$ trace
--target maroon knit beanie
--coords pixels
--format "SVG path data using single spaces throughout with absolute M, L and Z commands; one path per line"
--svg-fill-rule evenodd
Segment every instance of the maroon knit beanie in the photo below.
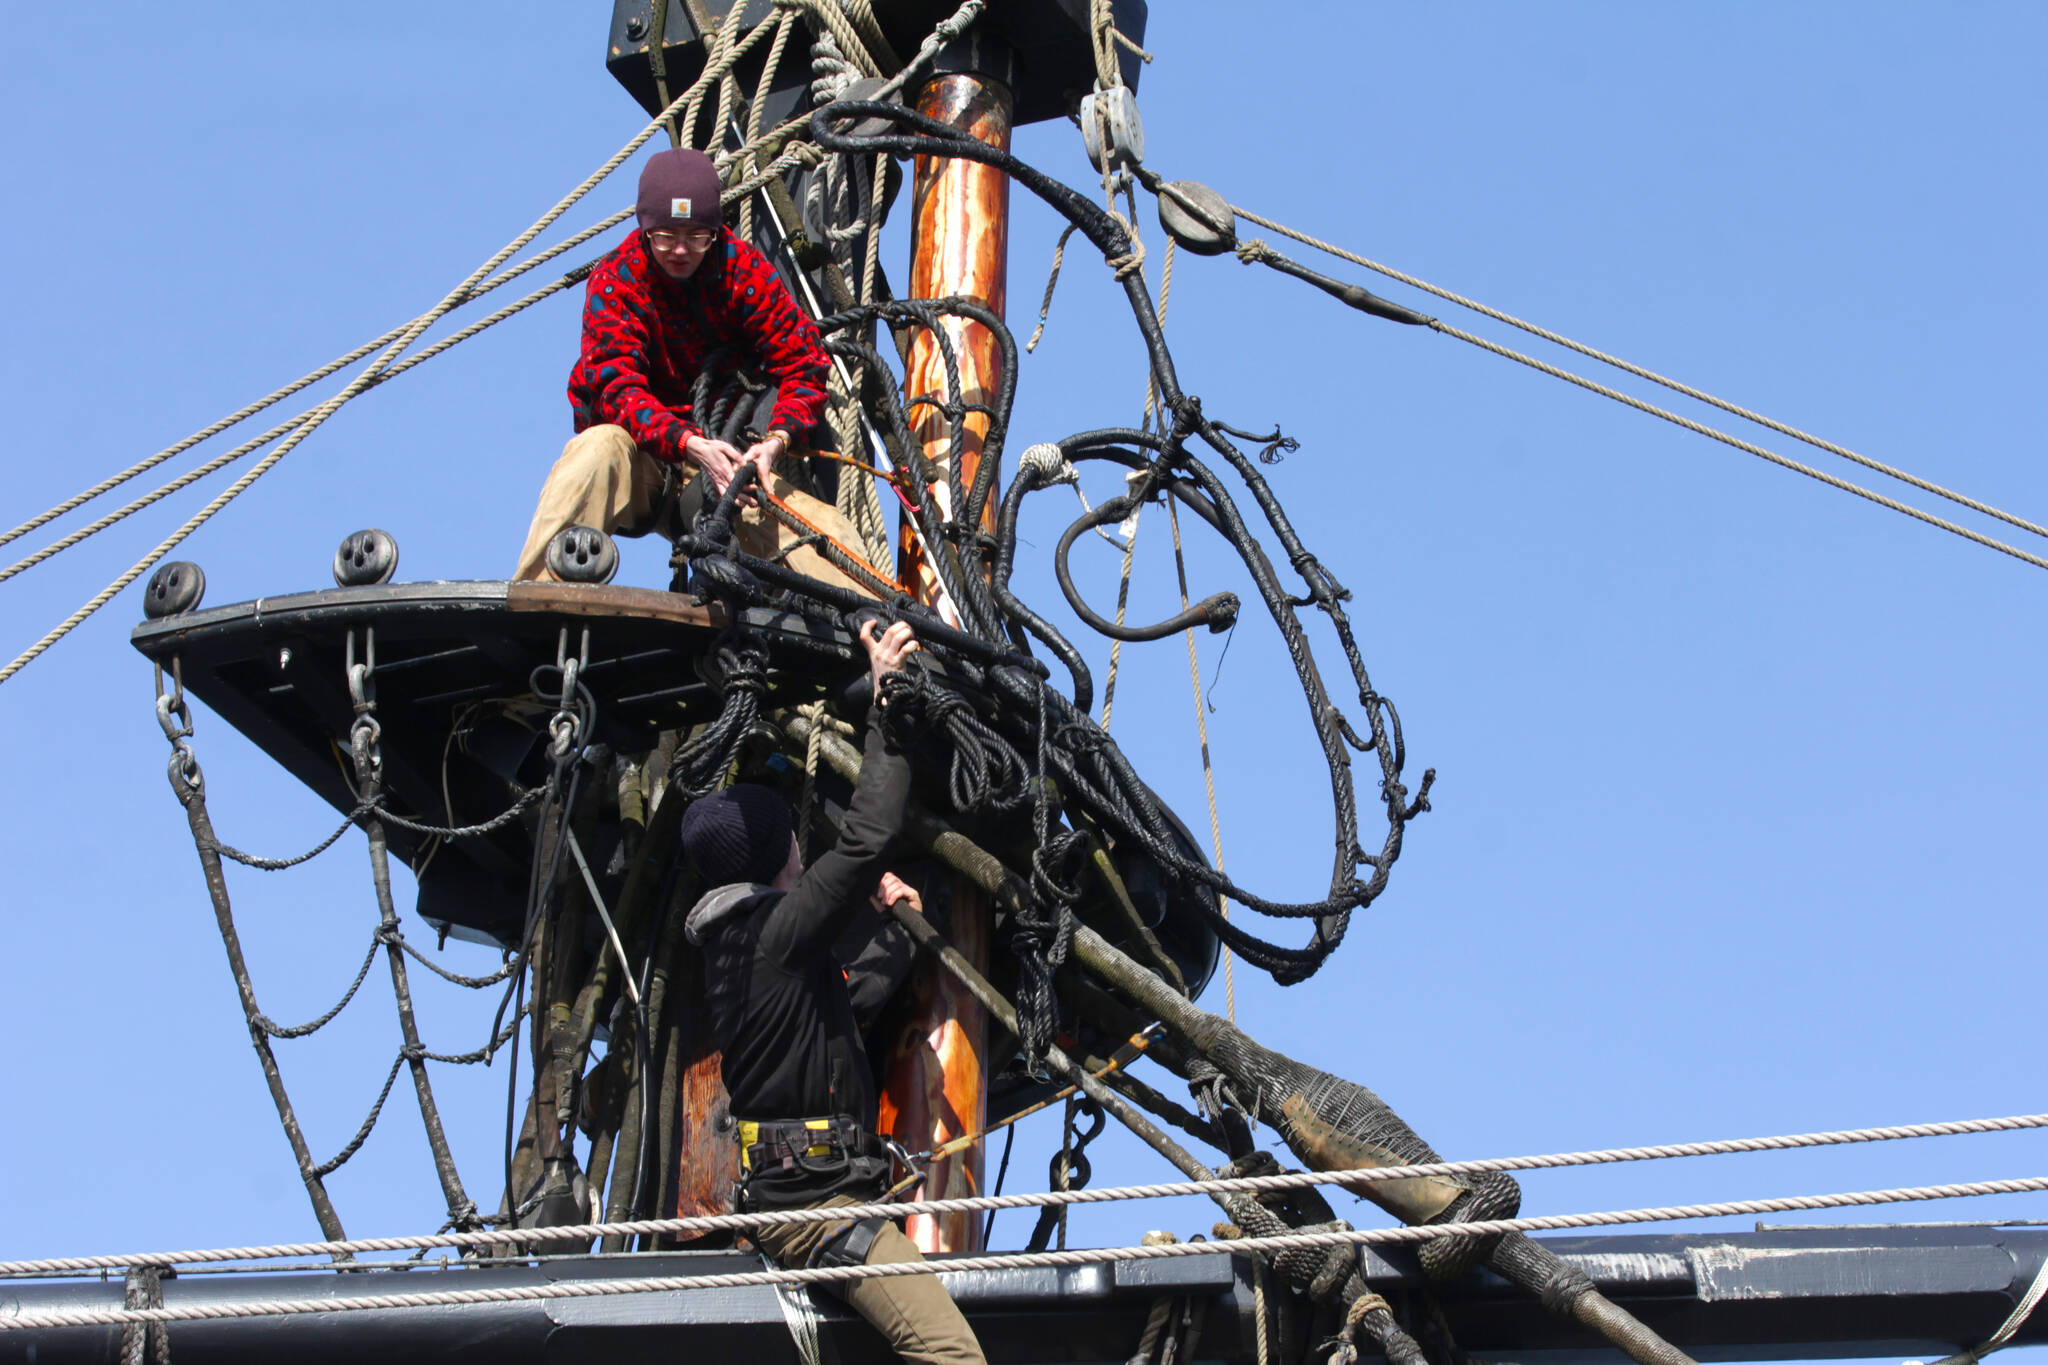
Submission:
M 710 157 L 689 147 L 663 150 L 650 159 L 640 175 L 637 205 L 638 224 L 641 230 L 689 226 L 718 229 L 723 221 L 720 178 Z
M 788 802 L 775 790 L 758 784 L 738 784 L 693 802 L 684 812 L 679 831 L 685 857 L 699 872 L 707 889 L 736 882 L 770 883 L 788 864 L 794 820 Z

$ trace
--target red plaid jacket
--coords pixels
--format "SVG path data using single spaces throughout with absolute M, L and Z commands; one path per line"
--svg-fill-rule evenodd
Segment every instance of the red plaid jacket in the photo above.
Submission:
M 624 427 L 641 450 L 669 463 L 682 463 L 684 442 L 703 431 L 694 420 L 691 390 L 707 359 L 722 353 L 721 368 L 742 368 L 779 387 L 769 425 L 799 434 L 816 423 L 824 407 L 827 363 L 815 325 L 798 307 L 778 275 L 760 252 L 725 229 L 689 281 L 673 282 L 652 261 L 637 230 L 599 263 L 587 282 L 580 355 L 567 385 L 576 432 L 604 422 Z

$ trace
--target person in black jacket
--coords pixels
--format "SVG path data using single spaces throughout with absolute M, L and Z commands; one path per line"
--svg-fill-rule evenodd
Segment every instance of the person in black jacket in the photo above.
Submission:
M 904 622 L 880 631 L 872 620 L 861 627 L 875 689 L 860 775 L 834 847 L 805 870 L 800 861 L 789 804 L 770 788 L 743 783 L 695 802 L 685 813 L 680 831 L 684 852 L 709 889 L 687 916 L 686 933 L 704 952 L 706 994 L 741 1148 L 741 1206 L 752 1211 L 862 1204 L 878 1197 L 890 1174 L 889 1160 L 875 1134 L 874 1080 L 833 943 L 862 910 L 907 900 L 921 913 L 918 894 L 882 866 L 905 818 L 910 768 L 885 731 L 881 678 L 901 669 L 918 644 Z M 886 1336 L 903 1359 L 933 1365 L 982 1365 L 984 1358 L 968 1324 L 935 1276 L 919 1274 L 839 1282 L 834 1291 Z M 749 1234 L 762 1250 L 785 1267 L 922 1261 L 920 1253 L 893 1221 L 871 1220 L 765 1226 Z

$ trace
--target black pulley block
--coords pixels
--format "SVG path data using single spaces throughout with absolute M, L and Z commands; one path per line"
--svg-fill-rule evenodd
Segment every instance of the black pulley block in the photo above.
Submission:
M 332 567 L 333 576 L 338 586 L 345 587 L 377 585 L 388 582 L 395 572 L 398 560 L 398 548 L 393 537 L 382 529 L 368 528 L 346 536 L 336 551 Z
M 205 574 L 197 564 L 187 561 L 171 561 L 163 564 L 155 570 L 145 587 L 144 609 L 147 619 L 160 619 L 190 611 L 197 607 L 203 596 L 206 584 Z
M 616 573 L 619 563 L 619 554 L 615 543 L 609 535 L 593 527 L 571 526 L 558 533 L 549 544 L 546 555 L 546 566 L 563 582 L 601 584 L 609 582 Z

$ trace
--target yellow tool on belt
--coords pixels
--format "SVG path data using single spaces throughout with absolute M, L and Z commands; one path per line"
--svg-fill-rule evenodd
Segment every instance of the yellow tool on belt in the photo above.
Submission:
M 764 1122 L 741 1120 L 738 1124 L 738 1138 L 742 1173 L 751 1173 L 753 1166 L 753 1151 L 762 1144 L 763 1129 L 787 1131 L 801 1124 L 802 1128 L 816 1133 L 820 1139 L 818 1143 L 804 1147 L 799 1155 L 814 1158 L 830 1157 L 835 1149 L 832 1140 L 835 1123 L 834 1119 L 804 1119 L 806 1120 Z

